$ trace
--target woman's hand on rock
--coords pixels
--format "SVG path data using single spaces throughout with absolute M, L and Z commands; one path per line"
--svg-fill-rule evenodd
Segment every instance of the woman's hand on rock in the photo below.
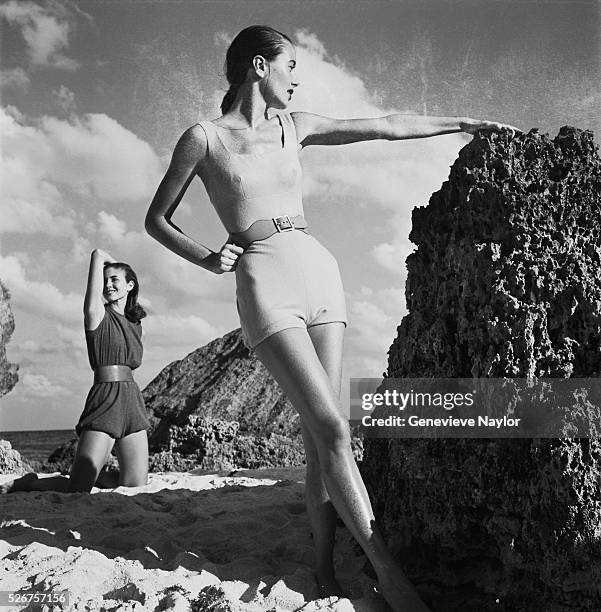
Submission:
M 500 131 L 504 129 L 508 129 L 512 132 L 512 136 L 521 131 L 516 127 L 506 124 L 484 120 L 466 119 L 460 122 L 460 126 L 461 130 L 472 135 L 481 130 Z

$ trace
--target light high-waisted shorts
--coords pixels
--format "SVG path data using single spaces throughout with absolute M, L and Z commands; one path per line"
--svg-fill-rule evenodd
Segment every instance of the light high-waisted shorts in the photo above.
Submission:
M 303 231 L 294 231 L 277 233 L 267 239 L 251 243 L 240 257 L 235 271 L 237 304 L 243 333 L 248 346 L 253 348 L 268 337 L 279 331 L 290 328 L 304 328 L 331 322 L 347 322 L 344 293 L 337 263 L 333 255 L 314 238 Z

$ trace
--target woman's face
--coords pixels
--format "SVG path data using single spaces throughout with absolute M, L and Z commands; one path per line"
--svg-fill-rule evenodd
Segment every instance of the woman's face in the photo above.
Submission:
M 133 281 L 126 281 L 125 272 L 119 268 L 108 267 L 104 269 L 104 281 L 103 296 L 109 303 L 114 302 L 120 299 L 127 298 L 127 295 L 134 286 Z
M 287 41 L 283 51 L 270 61 L 268 61 L 268 68 L 265 80 L 265 88 L 264 93 L 269 107 L 282 109 L 287 107 L 291 100 L 294 90 L 299 84 L 295 76 L 296 58 L 295 48 Z

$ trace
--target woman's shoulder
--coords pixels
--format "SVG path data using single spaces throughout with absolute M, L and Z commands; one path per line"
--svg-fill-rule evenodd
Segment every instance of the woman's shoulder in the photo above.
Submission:
M 175 153 L 177 158 L 193 159 L 197 162 L 205 157 L 208 146 L 208 140 L 207 129 L 203 126 L 210 122 L 201 122 L 193 125 L 184 131 L 177 143 L 175 149 Z
M 104 311 L 101 318 L 98 323 L 93 329 L 89 329 L 84 327 L 85 335 L 93 335 L 97 333 L 106 323 L 109 317 L 108 318 L 107 313 L 112 309 L 109 309 L 107 304 L 104 304 Z
M 202 120 L 187 128 L 180 137 L 180 142 L 184 141 L 191 144 L 200 145 L 206 145 L 207 137 L 207 129 L 212 122 L 208 120 Z

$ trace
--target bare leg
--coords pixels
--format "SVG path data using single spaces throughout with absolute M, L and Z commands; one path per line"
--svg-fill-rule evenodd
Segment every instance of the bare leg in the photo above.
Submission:
M 134 487 L 147 485 L 148 479 L 148 442 L 147 433 L 144 429 L 117 440 L 115 448 L 120 470 L 119 481 L 120 486 Z
M 69 477 L 58 476 L 39 479 L 35 474 L 28 474 L 5 485 L 6 489 L 4 492 L 31 491 L 46 491 L 50 490 L 62 492 L 85 491 L 90 492 L 111 449 L 114 441 L 109 435 L 103 432 L 84 430 L 80 436 L 76 453 Z
M 108 467 L 105 465 L 101 471 L 95 483 L 95 486 L 102 489 L 113 489 L 119 486 L 120 476 L 119 470 L 110 469 L 110 470 L 104 468 Z
M 336 525 L 336 510 L 332 504 L 322 477 L 317 448 L 301 415 L 301 425 L 306 456 L 306 477 L 305 496 L 308 514 L 311 522 L 316 558 L 316 577 L 320 597 L 337 596 L 345 596 L 346 594 L 336 579 L 333 561 Z M 341 322 L 315 326 L 308 329 L 309 335 L 319 359 L 330 380 L 332 388 L 338 399 L 340 395 L 344 326 Z
M 381 593 L 395 612 L 422 612 L 427 608 L 389 552 L 377 528 L 369 499 L 351 451 L 349 426 L 346 420 L 341 414 L 337 395 L 306 330 L 293 327 L 274 334 L 258 345 L 255 349 L 257 355 L 270 371 L 300 414 L 316 446 L 322 477 L 333 505 L 370 560 L 377 574 Z

